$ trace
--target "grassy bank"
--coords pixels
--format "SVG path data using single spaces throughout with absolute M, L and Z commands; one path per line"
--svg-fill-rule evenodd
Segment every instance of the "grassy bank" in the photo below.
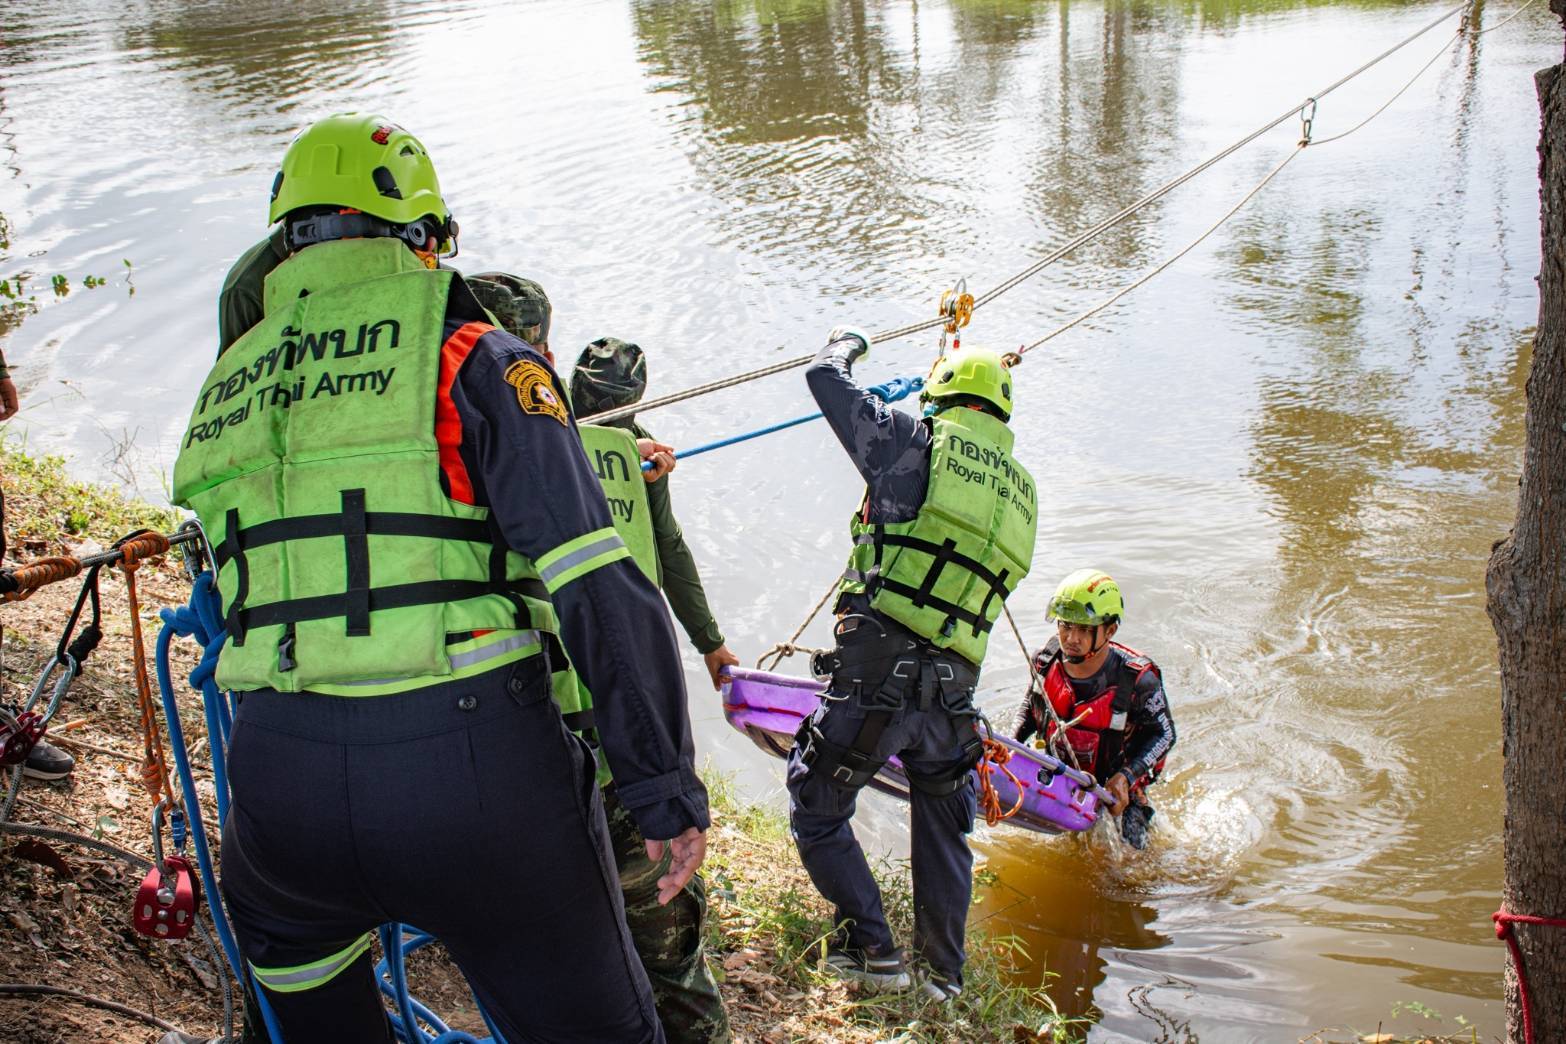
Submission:
M 1006 984 L 1006 942 L 975 937 L 964 999 L 949 1009 L 926 1003 L 917 992 L 861 996 L 820 968 L 831 917 L 800 866 L 780 815 L 743 802 L 727 779 L 712 777 L 713 819 L 706 873 L 712 897 L 708 942 L 738 1041 L 1054 1041 L 1075 1039 L 1075 1029 L 1056 1015 L 1044 992 Z M 196 941 L 152 942 L 129 930 L 130 904 L 141 876 L 126 861 L 63 841 L 11 840 L 0 854 L 0 981 L 59 985 L 150 1012 L 193 1032 L 213 1032 L 222 1020 L 222 1002 L 210 953 Z M 106 570 L 101 581 L 105 638 L 71 692 L 50 734 L 78 758 L 76 771 L 65 782 L 25 784 L 14 819 L 96 838 L 142 857 L 150 855 L 145 796 L 134 776 L 139 751 L 128 611 L 122 577 Z M 6 495 L 9 566 L 44 555 L 95 551 L 135 528 L 171 529 L 175 513 L 137 502 L 109 488 L 73 481 L 59 458 L 33 457 L 14 445 L 0 445 L 0 478 Z M 56 997 L 0 998 L 0 1020 L 9 1041 L 154 1041 L 159 1034 L 149 1026 Z M 25 698 L 56 640 L 80 585 L 67 580 L 5 607 L 4 698 L 11 703 Z M 411 966 L 415 991 L 459 1028 L 483 1030 L 459 978 L 442 957 L 421 955 Z M 186 582 L 172 561 L 150 563 L 139 572 L 143 627 L 154 634 L 157 608 L 185 601 Z M 881 875 L 894 928 L 906 940 L 911 929 L 911 902 L 906 867 L 884 867 Z M 210 769 L 197 744 L 193 767 L 199 791 L 211 798 Z M 183 649 L 175 678 L 187 673 L 193 650 Z M 187 724 L 194 724 L 198 712 L 187 702 Z
M 4 488 L 8 557 L 13 559 L 63 553 L 84 542 L 94 541 L 105 545 L 134 529 L 147 528 L 168 532 L 177 522 L 177 513 L 169 508 L 161 508 L 129 498 L 114 488 L 74 480 L 68 475 L 64 459 L 57 456 L 34 456 L 24 451 L 14 440 L 0 439 L 0 488 Z
M 1060 1016 L 1044 989 L 1014 985 L 1008 975 L 1014 953 L 1011 941 L 971 932 L 963 998 L 949 1007 L 927 1001 L 919 991 L 882 994 L 856 993 L 823 969 L 827 938 L 833 929 L 830 909 L 815 891 L 799 863 L 782 814 L 745 803 L 724 777 L 707 777 L 714 818 L 706 874 L 712 899 L 708 941 L 724 977 L 725 994 L 738 1032 L 747 1039 L 782 1042 L 795 1040 L 933 1042 L 962 1041 L 1069 1041 L 1079 1039 L 1086 1026 Z M 888 918 L 898 939 L 911 938 L 913 907 L 907 868 L 900 864 L 885 864 L 877 870 Z

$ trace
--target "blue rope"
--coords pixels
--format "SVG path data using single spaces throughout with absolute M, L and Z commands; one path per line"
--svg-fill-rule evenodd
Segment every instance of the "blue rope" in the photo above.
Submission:
M 196 859 L 208 908 L 229 965 L 237 978 L 246 978 L 246 969 L 219 893 L 172 682 L 169 652 L 174 637 L 192 637 L 202 646 L 203 656 L 189 677 L 190 685 L 202 695 L 220 823 L 226 821 L 230 805 L 226 753 L 234 713 L 233 694 L 220 691 L 215 679 L 218 657 L 228 634 L 222 624 L 221 603 L 210 572 L 203 572 L 194 580 L 189 605 L 160 611 L 163 626 L 156 642 L 156 671 L 167 726 L 189 822 L 188 832 L 195 839 Z M 487 1012 L 478 1007 L 493 1036 L 493 1042 L 448 1027 L 424 1005 L 408 995 L 404 961 L 407 954 L 434 941 L 428 933 L 416 932 L 404 938 L 401 924 L 390 924 L 381 928 L 382 950 L 396 960 L 383 959 L 375 971 L 383 989 L 396 1005 L 397 1012 L 388 1014 L 395 1032 L 407 1044 L 491 1044 L 502 1040 Z M 272 1044 L 285 1044 L 274 1012 L 259 984 L 250 978 Z M 419 1025 L 420 1020 L 437 1031 L 429 1036 Z
M 823 418 L 823 414 L 819 411 L 738 435 L 711 442 L 677 452 L 674 457 L 678 460 L 705 453 Z M 873 386 L 867 389 L 887 402 L 899 401 L 913 392 L 923 390 L 924 377 L 909 377 L 898 377 L 880 385 Z M 643 461 L 641 467 L 643 471 L 652 470 L 652 461 Z
M 207 720 L 220 819 L 225 818 L 228 805 L 225 748 L 214 742 L 215 733 L 211 729 L 214 704 L 222 700 L 214 679 L 217 655 L 226 637 L 226 630 L 208 631 L 204 621 L 217 619 L 217 608 L 202 614 L 202 601 L 218 602 L 210 573 L 204 572 L 193 583 L 190 604 L 183 608 L 159 610 L 163 624 L 156 643 L 155 666 L 166 722 L 185 805 L 195 843 L 197 862 L 208 910 L 235 978 L 246 981 L 245 967 L 219 893 L 198 796 L 196 792 L 171 677 L 169 651 L 173 637 L 194 637 L 203 647 L 203 658 L 190 676 L 191 685 L 202 693 Z M 258 983 L 251 979 L 252 989 L 261 1010 L 267 1032 L 273 1044 L 285 1044 L 275 1016 Z

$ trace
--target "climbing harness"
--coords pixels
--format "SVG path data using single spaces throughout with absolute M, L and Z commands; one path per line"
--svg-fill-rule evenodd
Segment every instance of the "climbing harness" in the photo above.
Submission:
M 1044 702 L 1050 722 L 1054 725 L 1054 730 L 1047 735 L 1046 744 L 1049 751 L 1058 757 L 1062 750 L 1073 768 L 1082 771 L 1074 750 L 1065 741 L 1065 728 L 1050 702 L 1046 698 Z M 1003 612 L 1017 641 L 1018 646 L 1028 667 L 1030 678 L 1030 691 L 1035 688 L 1042 693 L 1045 679 L 1039 673 L 1009 606 L 1003 605 Z
M 202 648 L 202 657 L 188 678 L 191 685 L 202 697 L 219 825 L 226 819 L 230 806 L 226 758 L 234 711 L 233 696 L 218 689 L 215 676 L 219 654 L 227 638 L 219 595 L 207 563 L 212 561 L 211 547 L 197 522 L 191 521 L 179 531 L 195 548 L 186 557 L 187 574 L 193 575 L 191 597 L 187 606 L 159 611 L 163 626 L 157 638 L 155 661 L 163 711 L 188 823 L 188 835 L 194 843 L 194 868 L 201 885 L 192 880 L 192 891 L 204 899 L 231 970 L 242 982 L 250 979 L 217 888 L 214 864 L 189 763 L 189 756 L 173 686 L 169 654 L 175 637 L 192 637 Z M 381 927 L 384 956 L 376 971 L 380 987 L 395 1006 L 390 1018 L 398 1039 L 406 1044 L 480 1044 L 479 1038 L 449 1028 L 408 993 L 404 965 L 405 957 L 433 940 L 424 933 L 405 934 L 402 925 L 392 924 Z M 254 990 L 272 1042 L 282 1044 L 283 1038 L 265 996 L 258 987 Z
M 1506 942 L 1511 960 L 1516 971 L 1520 1006 L 1522 1010 L 1525 1044 L 1533 1044 L 1535 1040 L 1531 1010 L 1531 1000 L 1523 957 L 1512 926 L 1518 924 L 1566 928 L 1566 918 L 1553 918 L 1511 913 L 1503 907 L 1492 915 L 1497 938 Z

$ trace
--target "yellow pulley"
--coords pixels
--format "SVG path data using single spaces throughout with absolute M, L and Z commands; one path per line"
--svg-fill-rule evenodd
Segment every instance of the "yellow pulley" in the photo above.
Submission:
M 958 279 L 956 286 L 943 292 L 938 305 L 938 315 L 946 319 L 940 340 L 940 350 L 943 355 L 947 351 L 947 338 L 952 337 L 952 351 L 960 348 L 960 337 L 959 330 L 969 324 L 975 306 L 974 297 L 966 290 L 966 278 Z
M 968 325 L 971 319 L 974 307 L 974 297 L 966 291 L 966 280 L 961 279 L 956 288 L 944 291 L 940 299 L 938 314 L 946 318 L 945 331 L 948 335 L 955 335 L 959 329 Z

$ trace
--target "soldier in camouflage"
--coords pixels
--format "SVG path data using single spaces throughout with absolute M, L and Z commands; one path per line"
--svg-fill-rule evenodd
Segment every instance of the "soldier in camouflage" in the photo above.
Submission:
M 698 873 L 665 906 L 658 903 L 658 879 L 668 872 L 668 854 L 659 863 L 648 859 L 643 838 L 610 781 L 603 789 L 604 805 L 631 938 L 651 983 L 657 1012 L 670 1044 L 721 1044 L 731 1039 L 727 1016 L 706 958 L 705 938 L 707 902 L 704 882 Z M 648 492 L 668 600 L 717 679 L 712 657 L 720 650 L 719 665 L 739 662 L 729 652 L 707 606 L 693 560 L 668 505 L 666 476 L 655 471 Z M 552 306 L 537 282 L 504 273 L 483 273 L 467 280 L 477 299 L 509 331 L 554 360 L 547 346 Z M 580 362 L 571 382 L 572 408 L 592 384 L 591 373 L 584 379 Z M 644 431 L 633 429 L 640 440 L 651 441 Z M 645 368 L 640 385 L 645 388 Z

